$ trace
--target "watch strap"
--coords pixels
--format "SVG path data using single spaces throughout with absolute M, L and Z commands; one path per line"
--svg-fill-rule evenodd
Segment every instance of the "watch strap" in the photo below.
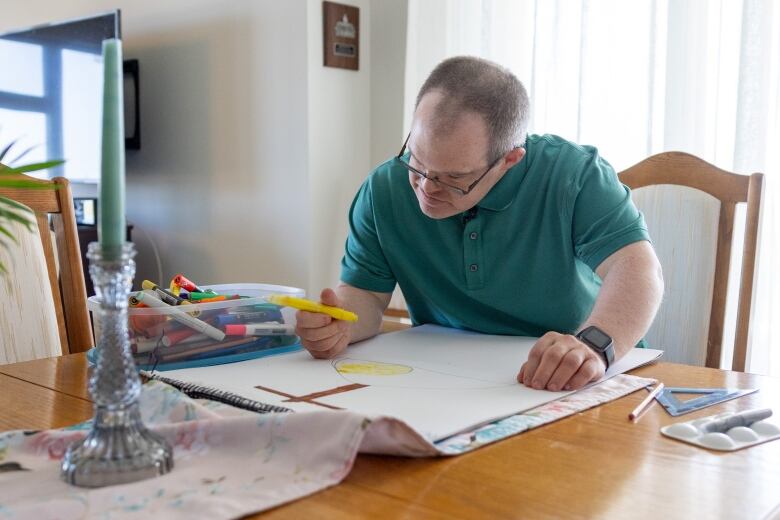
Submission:
M 614 362 L 614 342 L 610 336 L 600 329 L 594 326 L 588 326 L 574 336 L 587 345 L 595 352 L 601 356 L 605 363 L 607 370 Z M 610 338 L 609 344 L 605 347 L 603 349 L 596 345 L 587 338 L 586 332 L 591 329 L 597 329 L 601 334 Z

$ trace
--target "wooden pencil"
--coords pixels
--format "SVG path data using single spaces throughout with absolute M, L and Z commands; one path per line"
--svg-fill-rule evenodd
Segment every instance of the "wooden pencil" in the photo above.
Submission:
M 656 386 L 646 397 L 629 415 L 629 420 L 633 420 L 637 419 L 642 412 L 653 402 L 655 398 L 661 391 L 664 387 L 663 383 L 659 382 Z

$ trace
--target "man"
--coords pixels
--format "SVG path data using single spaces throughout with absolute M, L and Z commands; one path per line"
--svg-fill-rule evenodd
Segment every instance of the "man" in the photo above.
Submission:
M 352 343 L 376 335 L 396 282 L 404 293 L 413 323 L 430 323 L 494 334 L 540 336 L 518 374 L 518 381 L 530 387 L 555 391 L 578 388 L 603 376 L 607 366 L 633 348 L 648 330 L 664 292 L 661 271 L 642 217 L 609 164 L 592 147 L 581 147 L 555 136 L 526 136 L 529 102 L 522 84 L 508 71 L 490 61 L 469 57 L 446 59 L 432 72 L 418 94 L 411 131 L 398 157 L 378 167 L 362 185 L 350 210 L 350 230 L 342 263 L 341 284 L 334 290 L 322 290 L 321 302 L 355 311 L 361 319 L 353 325 L 318 313 L 298 312 L 297 334 L 314 358 L 332 358 Z

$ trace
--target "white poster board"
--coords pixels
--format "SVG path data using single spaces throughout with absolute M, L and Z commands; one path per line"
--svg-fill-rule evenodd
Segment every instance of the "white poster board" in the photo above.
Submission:
M 516 377 L 536 339 L 524 337 L 487 335 L 428 325 L 393 333 L 385 334 L 351 346 L 340 356 L 331 360 L 317 360 L 305 351 L 284 354 L 237 363 L 164 372 L 163 376 L 235 393 L 244 397 L 301 411 L 341 408 L 369 415 L 390 416 L 402 420 L 433 442 L 484 423 L 518 413 L 573 393 L 535 390 L 517 383 Z M 605 379 L 653 361 L 662 355 L 662 351 L 650 349 L 635 349 L 610 368 Z

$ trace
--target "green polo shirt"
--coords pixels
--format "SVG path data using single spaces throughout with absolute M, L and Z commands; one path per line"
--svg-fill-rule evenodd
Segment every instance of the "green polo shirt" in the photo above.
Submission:
M 423 214 L 408 179 L 407 169 L 392 160 L 380 165 L 364 182 L 354 200 L 349 214 L 350 230 L 342 263 L 341 280 L 349 285 L 375 292 L 392 292 L 397 282 L 405 297 L 413 324 L 428 323 L 495 334 L 539 336 L 549 331 L 573 333 L 589 316 L 602 282 L 594 271 L 605 258 L 628 244 L 650 239 L 642 216 L 631 201 L 629 189 L 620 183 L 613 169 L 593 147 L 580 146 L 553 135 L 529 135 L 524 159 L 510 169 L 480 202 L 474 219 L 464 219 L 464 213 L 436 221 Z

